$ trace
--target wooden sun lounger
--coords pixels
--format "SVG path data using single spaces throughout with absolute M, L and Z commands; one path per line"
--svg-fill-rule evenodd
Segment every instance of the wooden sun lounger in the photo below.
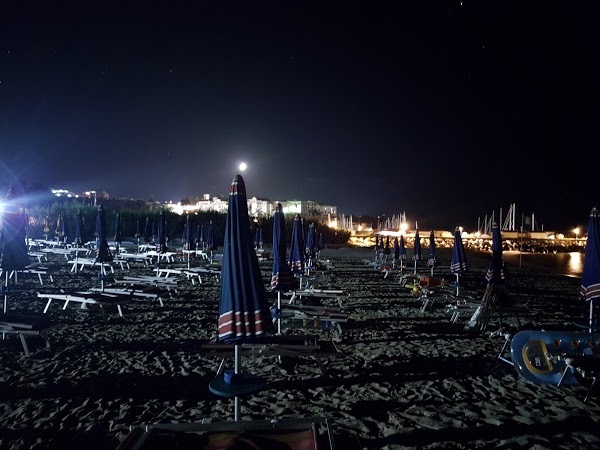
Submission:
M 289 304 L 302 304 L 302 300 L 307 298 L 326 299 L 332 299 L 336 300 L 339 306 L 340 310 L 344 310 L 343 299 L 344 297 L 348 298 L 351 294 L 345 294 L 343 290 L 329 289 L 323 289 L 310 288 L 306 289 L 301 289 L 293 291 L 290 293 L 285 295 L 289 302 Z
M 319 328 L 324 328 L 332 331 L 337 339 L 340 339 L 342 332 L 341 323 L 347 322 L 348 318 L 347 314 L 336 307 L 282 304 L 281 312 L 278 317 L 274 318 L 284 321 L 292 320 L 295 321 L 302 321 L 304 327 Z
M 38 267 L 34 268 L 32 267 L 30 268 L 26 268 L 22 270 L 17 271 L 17 275 L 20 274 L 33 274 L 38 276 L 39 283 L 43 285 L 43 280 L 42 275 L 48 275 L 50 282 L 54 281 L 51 273 L 48 273 L 48 269 L 44 267 Z M 10 278 L 14 276 L 15 271 L 11 271 Z M 0 269 L 0 277 L 3 273 L 3 269 Z
M 78 291 L 71 294 L 57 293 L 37 293 L 38 298 L 48 299 L 46 305 L 43 311 L 45 313 L 47 312 L 53 300 L 64 301 L 63 310 L 65 310 L 70 302 L 80 303 L 82 308 L 84 308 L 88 305 L 97 305 L 100 307 L 103 317 L 106 318 L 104 307 L 107 306 L 116 306 L 119 316 L 123 317 L 122 309 L 121 306 L 131 302 L 134 297 L 130 294 L 125 295 L 119 294 L 102 293 L 86 291 Z
M 339 355 L 340 351 L 333 341 L 325 340 L 319 340 L 318 336 L 314 335 L 276 335 L 265 337 L 264 341 L 240 344 L 241 351 L 251 356 L 274 356 L 307 357 L 314 358 L 317 362 L 322 374 L 326 375 L 322 362 L 323 358 L 331 357 Z M 209 355 L 220 356 L 222 360 L 217 372 L 217 376 L 224 371 L 226 359 L 234 357 L 234 345 L 225 343 L 215 342 L 202 344 L 202 348 L 209 350 Z
M 116 450 L 140 450 L 165 447 L 160 442 L 170 442 L 173 448 L 184 448 L 183 442 L 208 442 L 212 438 L 227 445 L 221 448 L 237 448 L 234 443 L 243 436 L 243 442 L 249 442 L 252 448 L 300 448 L 324 450 L 336 450 L 335 437 L 328 418 L 322 417 L 311 417 L 307 418 L 290 418 L 267 420 L 246 420 L 215 422 L 210 420 L 187 423 L 170 423 L 136 426 L 118 446 Z M 260 447 L 254 445 L 255 438 L 257 443 Z M 352 450 L 360 446 L 351 446 Z
M 162 308 L 164 305 L 162 297 L 166 292 L 150 286 L 131 286 L 128 288 L 123 287 L 119 288 L 115 287 L 93 288 L 90 291 L 110 294 L 123 295 L 130 295 L 137 298 L 141 298 L 157 300 Z M 167 295 L 171 296 L 168 291 L 166 291 Z
M 179 280 L 172 278 L 159 277 L 149 276 L 126 276 L 121 279 L 115 279 L 114 282 L 116 284 L 132 286 L 147 286 L 152 287 L 163 288 L 170 292 L 173 291 L 177 291 Z
M 44 317 L 40 317 L 38 314 L 28 313 L 7 313 L 5 314 L 0 314 L 0 332 L 4 335 L 13 334 L 18 336 L 22 344 L 24 355 L 28 357 L 42 351 L 51 349 L 48 333 L 64 324 L 53 322 Z M 40 337 L 45 341 L 45 346 L 31 352 L 26 337 Z

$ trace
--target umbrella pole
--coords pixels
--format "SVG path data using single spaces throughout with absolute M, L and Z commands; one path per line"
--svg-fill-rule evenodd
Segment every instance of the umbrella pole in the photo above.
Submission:
M 239 344 L 234 345 L 234 372 L 237 376 L 241 371 L 241 356 L 240 351 Z M 239 421 L 240 409 L 240 397 L 235 395 L 234 400 L 234 421 Z
M 278 290 L 277 303 L 277 334 L 280 335 L 281 333 L 281 292 L 282 291 Z
M 414 273 L 416 276 L 417 272 L 417 261 L 415 258 L 414 263 Z
M 456 273 L 456 296 L 460 295 L 459 294 L 459 273 Z
M 8 301 L 8 288 L 9 276 L 9 272 L 10 271 L 6 270 L 5 275 L 5 285 L 4 300 L 4 304 L 3 309 L 5 314 L 7 313 Z
M 76 248 L 75 265 L 75 273 L 77 273 L 78 261 L 78 243 L 76 243 Z
M 589 331 L 590 335 L 592 333 L 593 325 L 593 300 L 590 300 L 590 304 L 589 319 Z

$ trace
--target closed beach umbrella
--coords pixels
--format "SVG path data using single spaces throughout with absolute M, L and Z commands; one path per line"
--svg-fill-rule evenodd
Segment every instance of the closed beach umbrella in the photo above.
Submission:
M 450 271 L 456 275 L 457 296 L 459 292 L 459 276 L 464 273 L 468 271 L 468 262 L 466 256 L 460 231 L 459 227 L 455 227 L 454 236 L 452 258 L 450 267 Z
M 206 244 L 207 242 L 207 249 L 211 251 L 211 252 L 217 248 L 215 248 L 214 237 L 214 226 L 212 220 L 209 223 L 207 233 Z
M 146 244 L 150 242 L 152 238 L 150 226 L 149 217 L 146 217 L 144 228 L 144 241 Z
M 137 240 L 137 244 L 138 250 L 139 252 L 140 239 L 142 235 L 141 232 L 141 228 L 139 219 L 137 219 L 136 222 L 136 231 L 134 236 Z
M 582 298 L 590 303 L 589 312 L 589 332 L 591 333 L 594 327 L 593 312 L 594 302 L 600 300 L 600 212 L 595 206 L 591 211 L 588 224 L 588 232 L 585 253 L 581 289 L 580 293 Z
M 323 233 L 321 232 L 320 231 L 319 236 L 317 243 L 317 259 L 321 258 L 320 257 L 320 253 L 325 247 L 323 237 Z
M 80 246 L 84 244 L 86 240 L 83 235 L 84 232 L 83 219 L 80 211 L 79 210 L 76 217 L 75 228 L 75 233 L 74 242 L 76 247 L 75 266 L 75 271 L 77 271 L 78 263 L 78 250 Z
M 305 253 L 307 257 L 309 260 L 314 257 L 315 237 L 315 230 L 314 225 L 312 222 L 309 226 L 307 239 L 305 245 Z
M 278 316 L 281 312 L 281 293 L 297 288 L 298 284 L 287 262 L 286 254 L 287 248 L 286 232 L 284 215 L 281 203 L 277 203 L 273 218 L 273 264 L 271 282 L 271 289 L 278 292 L 277 311 Z M 281 334 L 281 320 L 278 318 L 277 323 L 277 332 Z
M 18 203 L 21 192 L 15 187 L 11 187 L 7 194 L 7 202 L 5 203 L 0 226 L 0 267 L 3 271 L 5 276 L 4 293 L 4 302 L 3 311 L 7 314 L 8 306 L 8 298 L 10 275 L 14 270 L 14 282 L 17 283 L 17 271 L 24 270 L 29 263 L 26 241 L 26 214 L 20 207 Z
M 153 220 L 151 227 L 151 242 L 153 245 L 156 241 L 157 236 L 156 231 L 156 225 L 154 221 Z
M 167 245 L 166 220 L 165 216 L 164 211 L 161 210 L 159 215 L 157 236 L 156 249 L 157 253 L 166 253 L 168 250 Z
M 119 248 L 122 241 L 122 224 L 121 217 L 119 212 L 117 212 L 115 218 L 115 233 L 114 238 L 116 250 L 116 254 L 118 257 L 119 252 Z
M 502 244 L 501 233 L 498 224 L 494 223 L 492 227 L 492 258 L 488 269 L 485 276 L 487 283 L 486 289 L 483 295 L 481 303 L 465 327 L 466 331 L 480 332 L 484 330 L 494 310 L 502 306 L 507 306 L 509 299 L 506 287 L 506 275 L 502 253 Z
M 48 238 L 48 234 L 50 231 L 50 220 L 49 216 L 46 216 L 44 222 L 44 226 L 43 231 L 46 241 Z
M 400 235 L 399 244 L 400 249 L 399 250 L 399 256 L 401 269 L 402 271 L 403 267 L 404 262 L 407 258 L 407 253 L 404 240 L 403 235 Z
M 254 242 L 254 246 L 257 250 L 259 247 L 259 227 L 257 227 L 255 231 Z
M 400 256 L 400 248 L 399 243 L 397 235 L 394 239 L 393 254 L 393 267 L 395 267 L 396 262 L 399 260 Z
M 203 225 L 198 225 L 196 231 L 196 247 L 201 250 L 204 250 L 204 230 Z
M 435 241 L 434 232 L 435 231 L 431 230 L 429 240 L 429 256 L 427 264 L 428 267 L 431 267 L 431 275 L 433 278 L 434 272 L 434 268 L 436 265 L 436 259 L 435 255 L 436 247 Z
M 187 252 L 187 264 L 189 270 L 190 264 L 190 252 L 194 250 L 195 248 L 193 236 L 192 224 L 190 218 L 189 213 L 186 217 L 186 221 L 184 225 L 184 248 Z
M 415 232 L 414 245 L 413 250 L 414 270 L 414 274 L 418 273 L 417 272 L 417 260 L 421 260 L 422 256 L 421 245 L 419 233 L 418 228 Z
M 158 276 L 160 261 L 160 254 L 165 254 L 168 250 L 166 242 L 167 242 L 166 229 L 166 221 L 165 216 L 163 211 L 161 210 L 158 218 L 157 235 L 155 249 L 158 254 L 156 258 L 156 271 Z
M 209 261 L 211 265 L 213 262 L 213 253 L 216 249 L 216 247 L 214 241 L 214 226 L 212 220 L 210 220 L 207 228 L 206 241 L 206 250 L 211 252 L 210 253 Z
M 259 232 L 258 245 L 259 249 L 263 249 L 264 244 L 263 231 L 262 227 L 259 227 Z
M 104 263 L 113 262 L 113 256 L 110 250 L 107 239 L 107 230 L 105 209 L 99 204 L 97 214 L 96 223 L 97 245 L 95 262 L 100 263 L 101 271 L 100 277 L 102 290 L 104 287 L 104 278 L 106 274 Z
M 250 234 L 250 225 L 248 213 L 246 191 L 244 181 L 240 175 L 235 175 L 230 187 L 228 209 L 225 228 L 223 260 L 221 272 L 221 284 L 219 306 L 218 333 L 218 340 L 222 342 L 240 344 L 246 342 L 251 342 L 264 337 L 267 332 L 272 331 L 272 322 L 257 256 L 253 248 L 253 244 Z
M 239 396 L 258 391 L 264 386 L 264 380 L 245 372 L 240 378 L 241 369 L 240 344 L 260 341 L 268 333 L 273 331 L 273 325 L 257 256 L 253 248 L 247 205 L 247 199 L 244 181 L 240 175 L 236 175 L 231 183 L 224 237 L 223 256 L 219 305 L 218 332 L 218 341 L 235 344 L 234 359 L 235 366 L 234 373 L 239 382 L 229 385 L 222 374 L 209 384 L 209 389 L 215 394 L 230 397 L 235 396 L 235 421 L 239 421 Z
M 293 224 L 290 248 L 289 265 L 292 272 L 300 275 L 303 273 L 304 265 L 304 249 L 302 237 L 301 219 L 299 214 L 297 214 L 294 220 Z

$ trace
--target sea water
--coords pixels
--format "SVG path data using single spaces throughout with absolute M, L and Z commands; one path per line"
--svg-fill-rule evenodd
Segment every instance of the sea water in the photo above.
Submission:
M 582 277 L 584 262 L 584 253 L 579 252 L 561 253 L 521 253 L 517 251 L 503 251 L 503 258 L 506 263 L 519 267 L 519 266 L 538 270 L 550 273 L 554 273 L 562 275 L 580 278 Z

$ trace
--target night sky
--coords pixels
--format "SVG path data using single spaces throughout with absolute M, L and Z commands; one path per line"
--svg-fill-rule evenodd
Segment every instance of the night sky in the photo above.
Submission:
M 477 219 L 516 202 L 518 214 L 534 212 L 538 224 L 548 230 L 569 230 L 578 225 L 585 226 L 592 206 L 599 206 L 598 152 L 600 140 L 600 35 L 598 2 L 493 2 L 489 1 L 413 2 L 157 2 L 59 2 L 62 6 L 36 2 L 7 1 L 0 12 L 0 185 L 5 187 L 15 179 L 78 191 L 107 190 L 112 196 L 175 201 L 207 194 L 224 196 L 241 160 L 250 166 L 243 174 L 249 195 L 279 200 L 310 200 L 338 206 L 338 213 L 379 216 L 406 212 L 409 221 L 417 220 L 420 228 L 476 228 Z

